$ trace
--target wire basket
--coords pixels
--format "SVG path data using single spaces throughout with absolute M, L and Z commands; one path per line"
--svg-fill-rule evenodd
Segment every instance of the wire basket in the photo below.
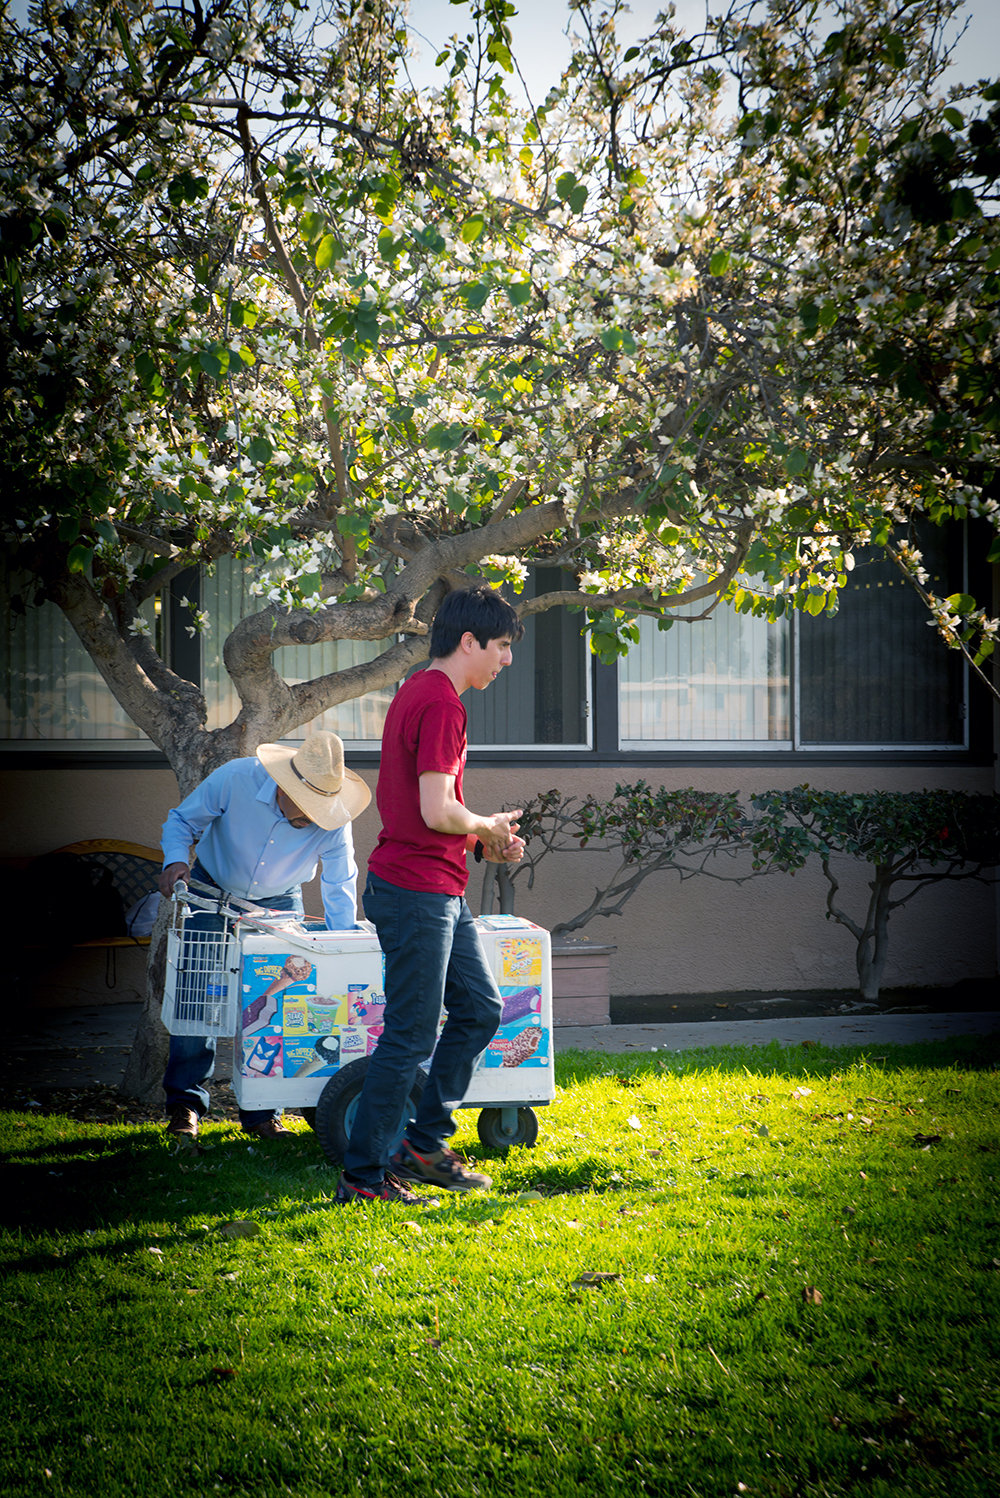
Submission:
M 200 929 L 182 921 L 168 931 L 164 993 L 161 1015 L 164 1026 L 173 1035 L 211 1036 L 232 1035 L 235 1030 L 239 993 L 240 944 L 237 936 L 228 929 Z

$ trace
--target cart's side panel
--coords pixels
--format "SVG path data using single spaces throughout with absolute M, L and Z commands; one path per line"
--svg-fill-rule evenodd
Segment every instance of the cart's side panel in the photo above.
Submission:
M 481 1057 L 464 1101 L 464 1106 L 548 1103 L 554 1095 L 550 933 L 528 921 L 510 916 L 490 916 L 477 920 L 482 945 L 505 1002 L 500 1028 Z
M 374 1049 L 381 1027 L 384 1002 L 382 954 L 374 935 L 367 932 L 320 933 L 305 941 L 298 936 L 293 949 L 279 934 L 247 936 L 243 943 L 240 1020 L 234 1045 L 234 1089 L 241 1109 L 314 1107 L 324 1084 L 345 1063 Z
M 370 932 L 314 932 L 291 943 L 279 933 L 244 935 L 240 979 L 240 1013 L 234 1048 L 234 1088 L 240 1108 L 313 1108 L 328 1079 L 353 1059 L 371 1053 L 377 1046 L 384 1010 L 383 959 L 376 937 Z M 479 1061 L 464 1106 L 548 1103 L 554 1095 L 550 941 L 548 931 L 515 917 L 485 917 L 478 922 L 481 939 L 505 1003 L 502 1025 Z

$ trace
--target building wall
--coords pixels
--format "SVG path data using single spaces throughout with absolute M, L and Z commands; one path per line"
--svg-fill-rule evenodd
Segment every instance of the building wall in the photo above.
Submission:
M 666 872 L 647 880 L 619 918 L 596 920 L 582 934 L 592 940 L 615 943 L 610 982 L 615 995 L 855 988 L 854 941 L 843 928 L 825 918 L 827 881 L 812 863 L 795 876 L 773 875 L 736 884 L 701 875 L 683 881 Z M 78 839 L 113 836 L 158 846 L 161 825 L 178 792 L 174 775 L 163 767 L 91 765 L 0 770 L 0 861 L 24 860 Z M 981 793 L 994 790 L 992 769 L 854 766 L 802 768 L 700 766 L 672 767 L 621 763 L 607 767 L 519 766 L 507 769 L 473 766 L 466 772 L 466 801 L 480 811 L 515 805 L 555 785 L 567 793 L 611 793 L 617 781 L 642 779 L 673 788 L 751 792 L 795 786 L 805 778 L 816 788 L 846 790 L 917 790 L 936 787 Z M 886 987 L 950 985 L 965 979 L 991 978 L 997 971 L 997 901 L 995 890 L 972 882 L 933 885 L 892 916 Z M 608 860 L 601 853 L 552 855 L 540 866 L 534 890 L 518 893 L 518 912 L 547 927 L 586 906 Z M 840 860 L 841 900 L 852 913 L 862 913 L 867 898 L 864 869 L 851 860 Z M 362 874 L 379 826 L 374 804 L 355 824 L 355 842 Z M 104 954 L 95 954 L 93 1003 L 102 997 L 123 997 L 105 987 Z M 53 976 L 37 995 L 41 1001 L 65 1000 L 69 978 Z M 472 869 L 469 902 L 478 911 L 483 887 L 483 869 Z M 306 909 L 321 911 L 317 890 L 307 889 Z M 720 873 L 737 873 L 737 866 L 719 859 Z M 374 788 L 375 768 L 357 767 Z

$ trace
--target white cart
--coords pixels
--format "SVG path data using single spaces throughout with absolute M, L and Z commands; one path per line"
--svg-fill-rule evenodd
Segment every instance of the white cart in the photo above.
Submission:
M 233 1087 L 241 1109 L 288 1109 L 302 1113 L 315 1128 L 323 1150 L 333 1162 L 342 1159 L 368 1063 L 381 1035 L 385 1003 L 382 953 L 370 922 L 353 931 L 314 930 L 284 913 L 238 910 L 236 901 L 193 897 L 182 887 L 169 937 L 163 1019 L 171 1033 L 234 1035 Z M 548 1104 L 554 1096 L 550 946 L 549 932 L 529 921 L 511 916 L 488 916 L 477 920 L 480 937 L 505 1005 L 499 1030 L 479 1058 L 463 1107 L 479 1107 L 478 1134 L 487 1148 L 534 1144 L 539 1130 L 534 1106 Z M 398 1132 L 415 1112 L 427 1073 L 420 1069 Z M 214 930 L 200 929 L 190 918 L 194 906 L 214 913 Z

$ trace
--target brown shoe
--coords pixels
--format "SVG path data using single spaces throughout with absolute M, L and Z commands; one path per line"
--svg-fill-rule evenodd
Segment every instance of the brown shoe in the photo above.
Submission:
M 168 1111 L 168 1117 L 166 1128 L 168 1133 L 183 1139 L 191 1140 L 196 1139 L 199 1131 L 200 1117 L 196 1110 L 184 1104 L 178 1104 L 172 1106 Z
M 285 1127 L 278 1118 L 269 1118 L 255 1124 L 243 1126 L 243 1132 L 264 1140 L 293 1137 L 293 1131 Z

